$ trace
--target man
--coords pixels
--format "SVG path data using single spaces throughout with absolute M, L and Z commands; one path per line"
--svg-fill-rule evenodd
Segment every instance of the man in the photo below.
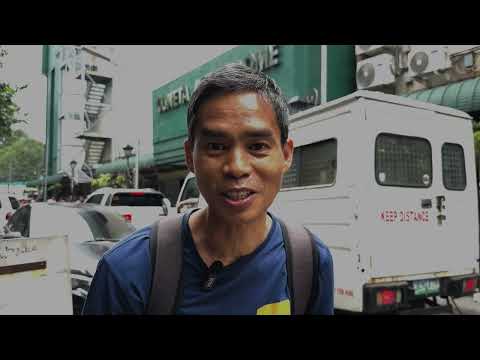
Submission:
M 265 75 L 242 65 L 235 64 L 226 66 L 206 76 L 192 95 L 188 111 L 188 137 L 184 145 L 187 167 L 196 174 L 199 189 L 208 204 L 206 208 L 190 212 L 183 216 L 182 229 L 184 238 L 182 278 L 183 288 L 181 300 L 176 309 L 176 314 L 290 314 L 290 298 L 286 267 L 286 255 L 281 228 L 277 219 L 267 211 L 280 189 L 283 175 L 292 163 L 293 143 L 288 137 L 288 111 L 286 102 L 275 82 Z M 151 226 L 137 231 L 105 254 L 99 264 L 84 309 L 84 314 L 143 314 L 147 311 L 152 279 L 152 268 L 149 241 L 152 231 Z M 315 236 L 314 243 L 319 256 L 317 281 L 322 291 L 311 301 L 309 312 L 315 314 L 333 314 L 333 267 L 331 255 L 327 247 Z M 205 289 L 205 275 L 214 263 L 221 264 L 213 288 Z

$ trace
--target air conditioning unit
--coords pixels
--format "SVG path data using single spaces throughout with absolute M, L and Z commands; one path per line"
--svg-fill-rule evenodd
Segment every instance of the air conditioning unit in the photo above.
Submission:
M 388 52 L 390 51 L 391 45 L 355 45 L 355 52 L 357 56 L 359 55 L 372 56 Z
M 357 71 L 356 75 L 357 87 L 359 90 L 364 89 L 368 89 L 393 84 L 395 81 L 395 77 L 392 71 L 393 63 L 393 56 L 389 54 L 383 54 L 357 62 Z
M 452 66 L 449 55 L 448 46 L 444 45 L 414 45 L 408 55 L 408 64 L 409 68 L 408 75 L 411 77 L 422 77 L 430 75 L 433 73 L 446 70 Z

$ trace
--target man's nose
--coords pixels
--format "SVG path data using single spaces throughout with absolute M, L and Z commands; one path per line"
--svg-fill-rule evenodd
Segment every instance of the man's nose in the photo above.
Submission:
M 249 175 L 251 171 L 251 166 L 250 162 L 249 155 L 246 151 L 240 148 L 234 148 L 230 153 L 225 162 L 224 167 L 224 171 L 225 175 L 236 178 L 240 178 Z

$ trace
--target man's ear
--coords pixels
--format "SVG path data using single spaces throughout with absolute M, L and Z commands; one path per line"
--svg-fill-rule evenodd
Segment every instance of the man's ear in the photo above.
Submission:
M 293 160 L 293 155 L 294 147 L 293 140 L 289 137 L 283 146 L 283 154 L 285 162 L 284 167 L 284 173 L 288 171 L 289 170 Z
M 193 173 L 196 171 L 194 171 L 193 158 L 193 141 L 189 140 L 191 139 L 186 139 L 184 143 L 184 148 L 186 163 L 189 170 Z

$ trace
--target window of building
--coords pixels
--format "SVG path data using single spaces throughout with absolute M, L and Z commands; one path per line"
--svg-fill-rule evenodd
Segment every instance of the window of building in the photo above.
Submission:
M 462 146 L 458 144 L 449 143 L 445 143 L 442 147 L 442 167 L 443 183 L 446 189 L 453 190 L 465 190 L 466 186 L 466 175 L 464 153 Z
M 417 187 L 430 187 L 432 180 L 432 157 L 431 146 L 428 140 L 422 138 L 383 133 L 378 135 L 375 144 L 375 176 L 378 184 L 388 186 Z
M 288 172 L 284 174 L 282 188 L 288 188 L 301 186 L 322 185 L 330 185 L 334 183 L 336 179 L 337 161 L 337 139 L 326 140 L 298 147 L 294 151 L 292 164 Z

